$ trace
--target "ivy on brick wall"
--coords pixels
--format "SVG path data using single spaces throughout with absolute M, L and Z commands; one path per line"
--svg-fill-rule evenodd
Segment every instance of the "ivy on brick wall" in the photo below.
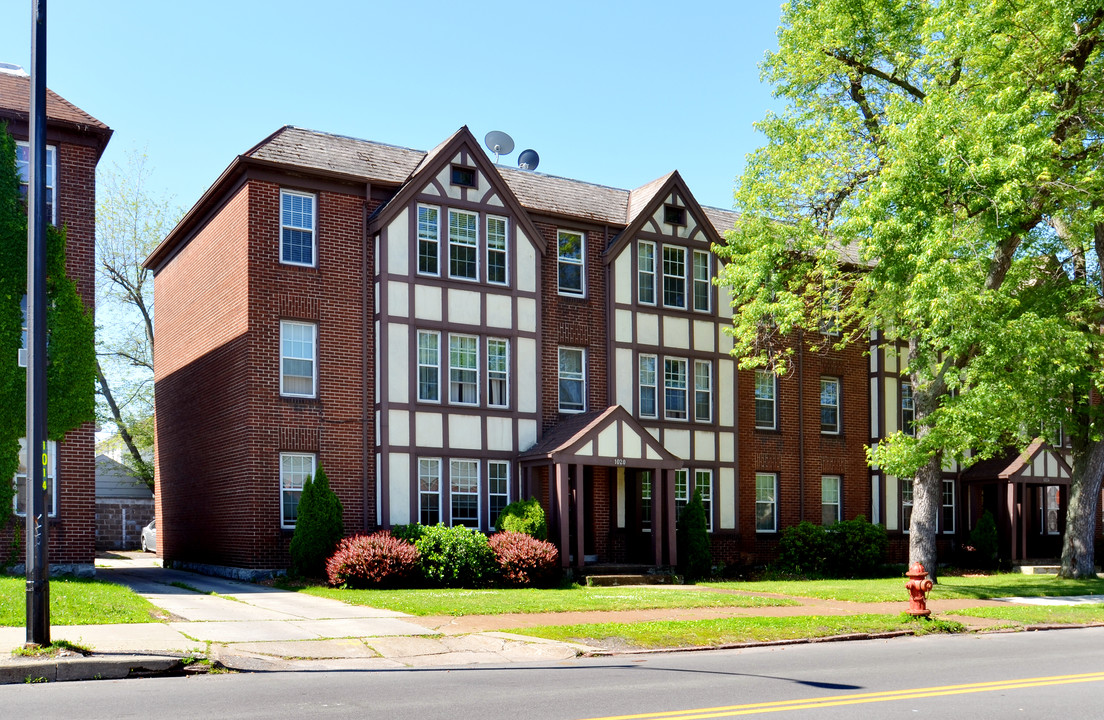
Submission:
M 0 517 L 9 519 L 15 487 L 11 480 L 17 471 L 19 439 L 26 434 L 26 370 L 18 365 L 18 351 L 22 344 L 23 316 L 21 306 L 27 283 L 27 217 L 15 161 L 15 142 L 0 123 Z M 49 227 L 47 231 L 47 311 L 48 353 L 47 380 L 48 405 L 47 410 L 49 439 L 60 440 L 70 431 L 95 418 L 95 330 L 92 314 L 84 305 L 73 282 L 66 274 L 66 238 L 64 228 Z

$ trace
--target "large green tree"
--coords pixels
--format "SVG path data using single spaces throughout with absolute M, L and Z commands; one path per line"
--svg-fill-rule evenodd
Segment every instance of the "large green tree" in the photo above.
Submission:
M 27 276 L 27 211 L 20 192 L 20 179 L 16 169 L 15 144 L 4 125 L 0 125 L 0 478 L 13 478 L 17 469 L 19 440 L 26 433 L 26 370 L 18 364 L 18 350 L 22 347 L 24 322 L 21 305 L 26 294 Z M 94 326 L 91 314 L 81 301 L 74 283 L 66 274 L 66 236 L 63 228 L 50 227 L 47 232 L 47 324 L 48 340 L 47 390 L 48 394 L 47 417 L 49 439 L 60 440 L 71 430 L 95 418 L 94 384 L 95 380 Z M 12 504 L 13 484 L 5 479 L 0 484 L 0 517 L 7 518 Z
M 898 432 L 871 450 L 871 460 L 890 474 L 913 479 L 914 501 L 910 531 L 910 559 L 933 569 L 942 469 L 951 458 L 968 464 L 1036 431 L 1040 422 L 1069 416 L 1056 398 L 1088 398 L 1088 387 L 1100 380 L 1093 349 L 1093 284 L 1077 273 L 1076 241 L 1062 239 L 1051 220 L 1077 215 L 1082 237 L 1102 191 L 1100 118 L 1104 105 L 1100 44 L 1104 9 L 1096 2 L 1045 0 L 796 0 L 783 5 L 778 50 L 767 55 L 761 71 L 786 107 L 758 124 L 767 143 L 750 156 L 735 195 L 741 222 L 728 236 L 722 282 L 732 287 L 735 303 L 733 333 L 743 366 L 786 372 L 788 359 L 802 343 L 816 347 L 836 339 L 817 333 L 826 322 L 845 329 L 840 342 L 859 342 L 873 329 L 906 350 L 905 374 L 915 390 L 915 437 Z M 1094 426 L 1088 422 L 1085 437 L 1090 446 Z

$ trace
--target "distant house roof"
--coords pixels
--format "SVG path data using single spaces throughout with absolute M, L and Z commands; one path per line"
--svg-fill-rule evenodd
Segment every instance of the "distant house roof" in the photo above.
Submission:
M 100 153 L 106 145 L 113 131 L 107 125 L 47 88 L 46 108 L 48 120 L 52 124 L 69 128 L 84 133 L 89 133 L 97 137 Z M 14 73 L 10 71 L 0 71 L 0 121 L 13 120 L 25 123 L 29 121 L 30 97 L 31 82 L 28 76 Z
M 146 484 L 135 477 L 130 472 L 124 465 L 101 453 L 95 460 L 95 495 L 97 499 L 111 498 L 128 499 L 153 499 L 153 493 Z

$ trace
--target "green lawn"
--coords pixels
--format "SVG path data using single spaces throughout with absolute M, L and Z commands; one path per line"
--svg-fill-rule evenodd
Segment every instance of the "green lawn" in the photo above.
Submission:
M 905 630 L 917 634 L 936 632 L 962 632 L 965 626 L 955 622 L 918 620 L 902 615 L 868 615 L 838 616 L 750 617 L 689 621 L 670 621 L 631 623 L 608 623 L 511 629 L 507 632 L 559 641 L 572 642 L 610 649 L 704 647 L 741 643 L 824 637 L 860 633 L 881 633 Z
M 1083 605 L 1061 606 L 1012 605 L 1005 607 L 994 607 L 972 608 L 954 611 L 954 615 L 1005 620 L 1031 625 L 1044 624 L 1077 624 L 1104 623 L 1104 604 L 1081 604 Z
M 143 623 L 156 621 L 151 614 L 157 609 L 146 600 L 123 586 L 96 580 L 71 578 L 52 578 L 49 584 L 50 608 L 50 625 L 79 625 L 98 624 Z M 26 624 L 26 580 L 22 577 L 0 576 L 0 626 L 21 626 Z
M 941 576 L 938 583 L 929 595 L 930 599 L 950 599 L 954 598 L 985 599 L 997 597 L 1020 596 L 1028 597 L 1097 594 L 1104 593 L 1104 579 L 1068 580 L 1046 575 L 1027 575 L 1016 573 L 1002 573 L 977 577 L 955 576 Z M 908 595 L 904 588 L 905 576 L 897 578 L 842 580 L 744 581 L 704 583 L 708 587 L 758 593 L 770 593 L 801 597 L 860 602 L 885 602 L 907 600 Z
M 489 615 L 509 613 L 538 613 L 572 611 L 605 611 L 662 608 L 740 607 L 786 606 L 800 604 L 789 600 L 652 586 L 586 587 L 574 585 L 555 589 L 438 589 L 360 590 L 337 589 L 315 586 L 288 588 L 357 605 L 364 605 L 422 616 L 447 615 Z

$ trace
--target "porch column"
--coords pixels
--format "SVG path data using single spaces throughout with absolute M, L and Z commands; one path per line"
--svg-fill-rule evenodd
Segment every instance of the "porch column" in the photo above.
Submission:
M 567 469 L 565 465 L 558 463 L 554 465 L 555 481 L 555 490 L 554 495 L 558 510 L 559 539 L 558 543 L 562 567 L 567 569 L 570 565 L 569 528 L 569 496 L 567 474 Z
M 1009 520 L 1010 560 L 1015 561 L 1019 559 L 1019 527 L 1018 509 L 1016 505 L 1016 485 L 1012 482 L 1007 482 L 1006 501 Z
M 667 537 L 668 559 L 668 565 L 673 566 L 677 566 L 676 527 L 676 511 L 674 470 L 666 470 L 668 477 L 665 489 L 667 493 L 666 500 L 666 511 L 667 519 L 665 524 L 665 528 Z
M 666 485 L 666 470 L 656 470 L 654 474 L 652 493 L 652 510 L 651 527 L 654 550 L 654 565 L 658 567 L 662 565 L 663 510 L 666 500 L 664 489 Z
M 584 565 L 584 465 L 575 465 L 575 497 L 576 521 L 575 566 L 581 569 Z

